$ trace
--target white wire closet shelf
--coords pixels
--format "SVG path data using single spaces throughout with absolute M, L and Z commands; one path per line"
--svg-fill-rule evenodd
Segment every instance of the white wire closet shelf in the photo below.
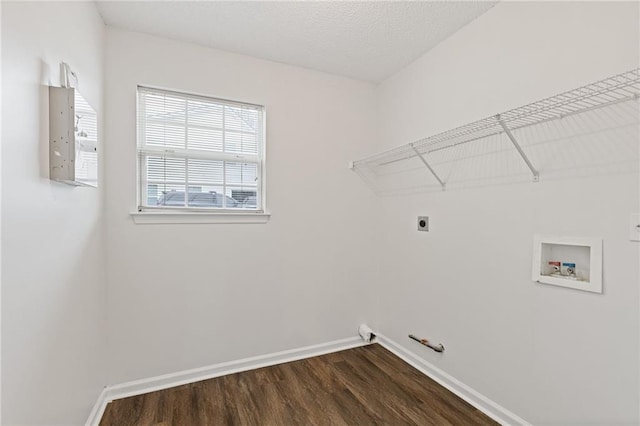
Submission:
M 625 163 L 627 168 L 637 168 L 638 115 L 638 100 L 640 96 L 640 67 L 542 100 L 492 116 L 352 162 L 350 166 L 380 195 L 394 191 L 384 186 L 384 181 L 401 179 L 407 188 L 427 187 L 433 189 L 443 189 L 471 182 L 498 183 L 523 179 L 537 181 L 541 177 L 552 176 L 560 170 L 600 166 L 604 164 Z M 630 159 L 635 160 L 636 166 L 630 165 Z M 620 144 L 613 148 L 610 141 Z

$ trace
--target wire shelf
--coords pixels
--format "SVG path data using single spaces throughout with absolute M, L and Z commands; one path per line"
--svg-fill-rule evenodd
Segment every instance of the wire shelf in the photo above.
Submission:
M 520 154 L 535 181 L 538 177 L 538 171 L 528 158 L 527 149 L 523 149 L 514 135 L 526 133 L 526 129 L 552 122 L 592 111 L 610 107 L 640 98 L 640 68 L 639 68 L 517 108 L 489 117 L 380 153 L 352 162 L 352 168 L 362 176 L 371 186 L 375 186 L 374 180 L 381 175 L 398 172 L 402 168 L 427 167 L 432 176 L 443 189 L 451 180 L 442 177 L 442 167 L 434 167 L 433 164 L 455 162 L 462 153 L 470 150 L 469 146 L 476 144 L 485 145 L 491 140 L 501 140 L 498 151 L 508 150 Z M 402 167 L 396 163 L 411 163 Z M 511 159 L 518 161 L 515 154 Z

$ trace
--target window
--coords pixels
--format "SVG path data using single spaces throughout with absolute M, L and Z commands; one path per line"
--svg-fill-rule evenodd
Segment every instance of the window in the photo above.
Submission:
M 138 166 L 138 211 L 155 209 L 251 212 L 262 212 L 264 207 L 263 193 L 264 107 L 260 106 L 138 86 L 137 138 Z

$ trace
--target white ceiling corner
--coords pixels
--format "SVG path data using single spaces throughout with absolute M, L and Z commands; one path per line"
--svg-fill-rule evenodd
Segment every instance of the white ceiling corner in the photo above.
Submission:
M 352 2 L 324 1 L 297 1 L 291 2 L 267 1 L 96 1 L 99 11 L 107 25 L 207 46 L 214 48 L 372 82 L 380 82 L 401 69 L 495 5 L 495 2 L 477 1 L 378 1 Z

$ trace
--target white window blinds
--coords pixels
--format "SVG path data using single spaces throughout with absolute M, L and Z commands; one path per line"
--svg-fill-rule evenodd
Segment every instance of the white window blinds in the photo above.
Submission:
M 138 110 L 137 117 L 138 139 L 139 209 L 225 209 L 263 211 L 262 189 L 264 185 L 262 181 L 264 141 L 264 108 L 260 106 L 143 87 L 138 87 Z

